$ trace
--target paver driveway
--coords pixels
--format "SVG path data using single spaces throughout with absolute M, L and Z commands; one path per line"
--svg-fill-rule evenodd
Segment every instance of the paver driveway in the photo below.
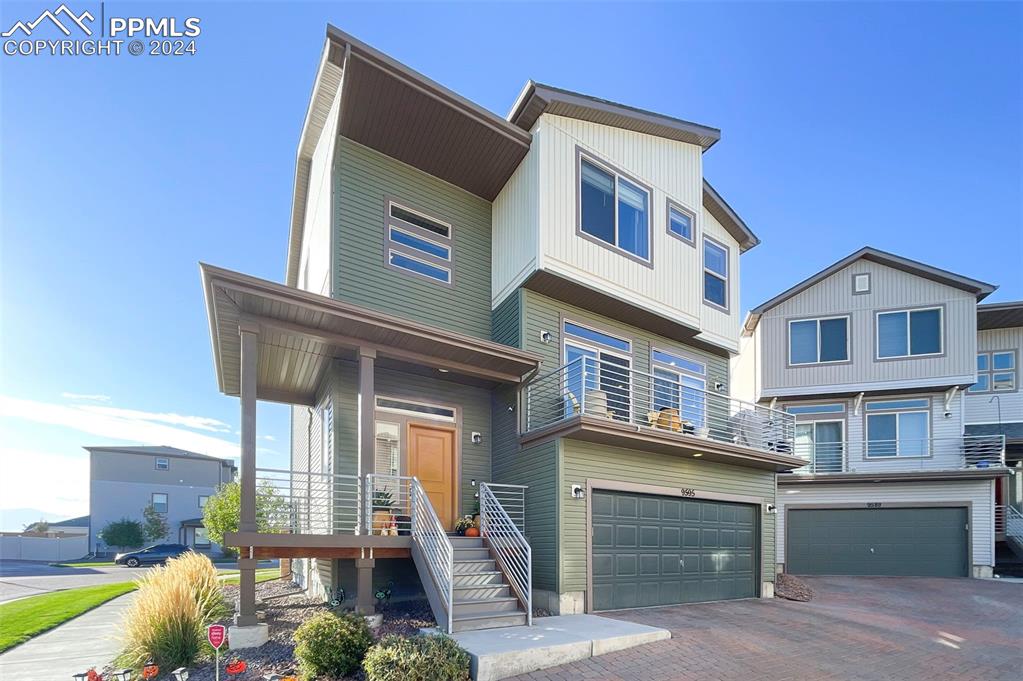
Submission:
M 809 604 L 775 600 L 750 600 L 614 612 L 608 616 L 670 629 L 672 639 L 520 676 L 517 680 L 581 679 L 750 681 L 869 680 L 899 681 L 934 680 L 1020 681 L 1023 677 L 1023 584 L 981 580 L 925 578 L 805 578 L 817 594 Z

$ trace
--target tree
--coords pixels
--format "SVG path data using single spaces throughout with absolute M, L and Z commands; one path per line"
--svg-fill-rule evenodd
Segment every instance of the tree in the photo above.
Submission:
M 145 539 L 149 541 L 157 541 L 167 537 L 169 530 L 166 520 L 163 514 L 158 513 L 151 502 L 143 511 L 143 518 L 142 529 Z
M 208 499 L 203 511 L 203 522 L 209 537 L 214 542 L 224 545 L 224 534 L 239 531 L 241 491 L 239 482 L 231 482 L 220 485 L 215 494 Z M 257 531 L 264 533 L 279 533 L 287 531 L 291 525 L 290 505 L 286 498 L 282 497 L 267 480 L 257 488 L 256 508 Z
M 46 521 L 41 519 L 41 520 L 28 524 L 24 526 L 24 532 L 29 533 L 37 533 L 44 534 L 48 532 L 50 527 L 49 523 Z
M 106 545 L 121 548 L 142 546 L 144 539 L 143 527 L 140 522 L 122 518 L 121 520 L 112 522 L 105 526 L 100 532 L 98 536 Z

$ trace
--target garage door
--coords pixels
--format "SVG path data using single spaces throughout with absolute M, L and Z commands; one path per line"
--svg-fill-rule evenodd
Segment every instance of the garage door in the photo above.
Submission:
M 959 577 L 968 575 L 968 517 L 966 508 L 936 507 L 931 508 L 845 509 L 791 509 L 787 513 L 786 571 L 798 575 L 879 575 L 902 576 L 942 576 Z
M 592 541 L 592 585 L 594 610 L 603 610 L 754 597 L 758 595 L 758 514 L 756 506 L 739 504 L 596 490 L 591 497 Z

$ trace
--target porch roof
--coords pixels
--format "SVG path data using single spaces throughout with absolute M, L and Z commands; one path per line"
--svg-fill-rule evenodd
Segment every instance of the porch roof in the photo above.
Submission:
M 240 326 L 252 328 L 258 332 L 257 399 L 312 406 L 325 371 L 334 358 L 355 358 L 360 348 L 374 351 L 379 358 L 494 383 L 519 383 L 539 366 L 540 356 L 511 347 L 423 324 L 262 279 L 201 263 L 200 268 L 219 390 L 227 395 L 240 395 Z

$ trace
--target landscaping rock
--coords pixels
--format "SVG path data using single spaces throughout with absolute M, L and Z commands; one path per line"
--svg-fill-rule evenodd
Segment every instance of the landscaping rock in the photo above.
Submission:
M 797 578 L 787 574 L 781 573 L 776 576 L 774 591 L 776 597 L 799 602 L 808 602 L 814 597 L 814 593 L 807 583 Z

